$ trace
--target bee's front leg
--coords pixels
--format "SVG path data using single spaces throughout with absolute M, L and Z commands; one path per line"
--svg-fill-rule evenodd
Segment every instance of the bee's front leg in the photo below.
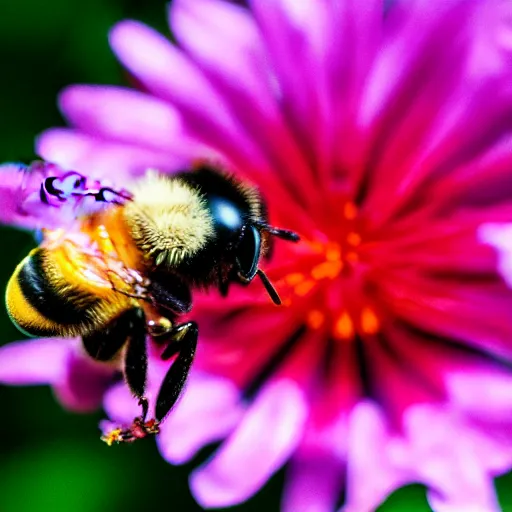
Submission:
M 144 396 L 146 387 L 148 360 L 146 342 L 146 320 L 144 312 L 141 308 L 132 308 L 129 320 L 129 327 L 127 345 L 124 356 L 124 377 L 133 395 L 139 399 L 139 403 L 143 408 L 143 416 L 147 411 L 147 400 Z
M 163 360 L 167 360 L 176 354 L 179 354 L 165 376 L 159 391 L 155 408 L 155 416 L 157 421 L 161 421 L 167 415 L 178 399 L 185 385 L 188 374 L 194 357 L 198 339 L 198 328 L 196 322 L 192 321 L 175 326 L 169 333 L 167 339 L 169 343 L 161 356 Z

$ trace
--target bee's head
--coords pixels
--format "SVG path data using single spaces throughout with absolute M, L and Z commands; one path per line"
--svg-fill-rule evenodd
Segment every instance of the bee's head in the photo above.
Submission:
M 271 234 L 298 241 L 297 236 L 293 233 L 272 228 L 268 225 L 266 207 L 257 189 L 238 180 L 208 165 L 202 165 L 193 171 L 181 174 L 178 178 L 200 193 L 205 202 L 213 228 L 213 235 L 197 255 L 187 261 L 183 260 L 183 267 L 189 266 L 193 268 L 196 275 L 202 275 L 202 271 L 207 271 L 206 284 L 216 284 L 222 293 L 226 295 L 230 282 L 250 283 L 258 273 L 274 302 L 279 303 L 279 297 L 266 277 L 259 267 L 260 258 L 269 250 Z
M 230 282 L 250 283 L 258 273 L 274 302 L 280 302 L 277 294 L 259 267 L 260 258 L 268 252 L 271 234 L 292 240 L 299 239 L 294 233 L 273 228 L 268 225 L 265 205 L 256 188 L 247 185 L 208 165 L 202 165 L 196 169 L 169 176 L 162 176 L 151 173 L 132 188 L 133 200 L 124 206 L 124 217 L 131 237 L 150 267 L 158 267 L 163 271 L 177 274 L 192 286 L 206 287 L 217 286 L 222 294 L 227 294 Z

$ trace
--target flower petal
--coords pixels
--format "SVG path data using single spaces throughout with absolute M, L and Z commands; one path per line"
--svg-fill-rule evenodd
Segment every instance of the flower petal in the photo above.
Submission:
M 487 223 L 479 227 L 478 234 L 481 241 L 492 246 L 498 252 L 498 269 L 501 275 L 509 286 L 512 287 L 512 223 L 503 223 L 501 224 Z
M 255 140 L 247 134 L 244 123 L 235 115 L 224 97 L 220 95 L 196 65 L 161 35 L 139 23 L 126 21 L 117 25 L 111 32 L 111 45 L 119 58 L 142 82 L 147 89 L 157 96 L 168 100 L 181 112 L 187 133 L 223 156 L 232 167 L 250 177 L 260 185 L 276 192 L 268 199 L 271 203 L 275 201 L 285 216 L 291 220 L 291 229 L 300 222 L 305 228 L 314 229 L 314 224 L 305 210 L 299 202 L 293 200 L 289 190 L 280 183 Z
M 512 376 L 509 371 L 504 371 L 497 368 L 490 369 L 490 365 L 481 365 L 480 369 L 463 367 L 457 371 L 447 372 L 445 378 L 451 406 L 476 419 L 482 418 L 486 421 L 512 425 Z
M 367 402 L 360 402 L 351 413 L 349 428 L 347 472 L 347 492 L 346 503 L 342 510 L 346 512 L 364 512 L 376 509 L 393 490 L 409 482 L 414 480 L 410 472 L 396 464 L 391 456 L 390 449 L 394 439 L 390 434 L 382 411 L 375 404 Z
M 309 212 L 317 211 L 320 204 L 319 188 L 315 186 L 315 178 L 286 125 L 271 90 L 271 77 L 258 31 L 247 9 L 216 0 L 200 0 L 193 2 L 179 0 L 170 6 L 170 21 L 179 41 L 189 52 L 194 60 L 239 119 L 250 140 L 256 141 L 270 167 L 282 169 L 280 174 L 274 176 L 284 182 L 285 190 L 293 192 L 300 202 L 310 206 Z
M 141 409 L 136 400 L 131 393 L 126 383 L 121 382 L 107 389 L 103 401 L 103 406 L 109 418 L 110 418 L 114 424 L 130 425 L 134 418 L 140 415 Z M 145 395 L 148 399 L 151 404 L 152 402 L 153 395 L 148 392 Z
M 20 204 L 19 205 L 20 197 L 19 193 L 22 185 L 24 165 L 15 163 L 9 163 L 0 166 L 0 202 L 1 206 L 0 213 L 0 224 L 8 224 L 29 229 L 38 228 L 40 225 L 40 220 L 34 216 L 30 215 L 21 215 L 19 210 Z
M 361 80 L 360 70 L 364 70 L 368 62 L 373 56 L 374 45 L 378 38 L 383 9 L 381 2 L 373 1 L 362 9 L 354 2 L 335 3 L 324 0 L 306 0 L 299 2 L 291 0 L 277 0 L 269 3 L 264 0 L 253 0 L 251 4 L 262 31 L 277 79 L 284 111 L 290 125 L 294 127 L 299 145 L 305 148 L 311 166 L 320 182 L 332 172 L 332 157 L 338 147 L 345 145 L 345 138 L 338 138 L 335 128 L 339 112 L 347 117 L 351 107 L 352 82 Z M 345 130 L 344 135 L 350 136 L 350 130 Z M 347 141 L 347 147 L 351 148 L 351 141 Z M 348 65 L 357 62 L 357 66 Z
M 181 123 L 179 115 L 169 104 L 147 94 L 119 87 L 77 85 L 66 88 L 60 95 L 60 106 L 64 114 L 72 124 L 87 133 L 115 142 L 129 143 L 136 147 L 144 147 L 157 151 L 190 158 L 198 152 L 198 146 L 194 148 L 191 141 L 187 142 Z
M 282 503 L 282 512 L 332 512 L 335 508 L 343 489 L 346 474 L 347 443 L 343 440 L 347 439 L 347 410 L 342 412 L 331 410 L 330 413 L 335 415 L 337 419 L 324 423 L 318 413 L 317 401 L 315 401 L 308 420 L 303 439 L 293 456 L 288 467 Z M 319 397 L 320 402 L 324 397 Z
M 260 393 L 238 427 L 218 451 L 212 461 L 195 471 L 191 477 L 191 489 L 198 502 L 204 507 L 222 507 L 237 504 L 252 496 L 264 483 L 288 458 L 299 443 L 307 413 L 307 404 L 302 390 L 293 382 L 286 380 L 279 380 L 268 384 Z
M 368 201 L 372 210 L 387 218 L 408 203 L 414 204 L 420 192 L 425 193 L 422 183 L 426 180 L 443 180 L 447 173 L 461 164 L 472 160 L 477 153 L 485 149 L 510 126 L 510 115 L 506 115 L 512 98 L 508 63 L 503 41 L 511 38 L 510 9 L 504 2 L 470 2 L 451 1 L 443 3 L 431 2 L 416 2 L 390 11 L 390 38 L 385 41 L 368 81 L 368 87 L 361 114 L 361 124 L 371 127 L 375 137 L 368 136 L 368 142 L 374 149 L 365 151 L 373 159 L 365 165 L 372 172 L 367 174 Z M 386 174 L 386 187 L 374 186 L 372 177 L 380 176 Z M 469 124 L 474 128 L 462 134 L 460 128 Z M 394 20 L 394 10 L 403 15 L 401 21 Z M 389 201 L 389 190 L 393 190 L 395 201 Z M 430 77 L 425 84 L 424 76 Z
M 115 371 L 115 368 L 108 364 L 104 364 L 93 361 L 80 350 L 75 350 L 70 351 L 66 365 L 66 371 L 62 380 L 54 384 L 54 390 L 57 397 L 64 406 L 69 409 L 78 412 L 88 412 L 96 410 L 101 405 L 104 394 L 112 382 Z
M 478 287 L 469 280 L 442 278 L 435 279 L 419 275 L 416 270 L 390 272 L 387 278 L 382 280 L 382 298 L 388 311 L 392 311 L 394 315 L 433 338 L 444 339 L 450 344 L 468 346 L 480 352 L 483 356 L 500 358 L 504 361 L 512 361 L 512 350 L 508 341 L 512 335 L 512 326 L 507 318 L 512 304 L 512 297 L 504 284 L 491 277 L 478 283 Z
M 333 512 L 337 503 L 342 489 L 344 478 L 344 465 L 332 454 L 325 454 L 318 451 L 315 453 L 311 453 L 309 457 L 298 454 L 294 455 L 288 470 L 281 508 L 282 512 Z
M 100 405 L 104 393 L 111 382 L 114 370 L 111 366 L 94 362 L 84 354 L 79 346 L 79 340 L 67 338 L 45 338 L 11 343 L 0 348 L 0 382 L 12 385 L 52 385 L 57 397 L 65 407 L 77 411 L 90 411 L 95 409 Z
M 8 344 L 0 348 L 0 381 L 5 384 L 16 385 L 32 385 L 55 384 L 61 381 L 65 374 L 69 355 L 73 341 L 69 339 L 48 338 L 21 341 Z
M 156 168 L 163 172 L 174 170 L 182 167 L 189 161 L 176 155 L 135 147 L 133 145 L 109 142 L 97 137 L 69 129 L 51 129 L 40 135 L 37 141 L 37 152 L 46 160 L 55 162 L 68 169 L 76 170 L 90 176 L 105 176 L 114 181 L 118 181 L 142 174 L 149 168 Z
M 495 469 L 489 464 L 496 460 L 495 454 L 502 451 L 503 446 L 491 438 L 468 427 L 454 414 L 446 411 L 440 407 L 419 405 L 410 408 L 405 415 L 407 441 L 400 456 L 409 457 L 411 466 L 416 470 L 418 478 L 431 487 L 428 497 L 433 509 L 444 512 L 462 510 L 476 512 L 484 511 L 491 512 L 500 510 L 496 497 L 492 479 L 488 471 Z M 510 447 L 508 451 L 509 463 L 511 458 Z
M 181 464 L 191 459 L 201 447 L 224 438 L 232 432 L 237 423 L 241 420 L 245 407 L 241 402 L 241 392 L 229 380 L 195 372 L 191 372 L 183 397 L 162 425 L 158 441 L 159 449 L 164 459 L 174 464 Z M 176 432 L 180 433 L 179 437 Z

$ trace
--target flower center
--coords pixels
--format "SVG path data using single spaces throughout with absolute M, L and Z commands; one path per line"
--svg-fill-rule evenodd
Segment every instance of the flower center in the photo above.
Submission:
M 375 308 L 371 301 L 365 294 L 365 276 L 368 265 L 364 256 L 363 224 L 356 206 L 351 202 L 346 202 L 342 205 L 340 213 L 336 218 L 337 224 L 334 235 L 327 240 L 304 241 L 309 250 L 308 256 L 298 261 L 301 271 L 294 271 L 284 276 L 284 281 L 296 298 L 307 298 L 312 307 L 307 309 L 306 322 L 311 329 L 326 329 L 333 338 L 342 341 L 352 340 L 357 336 L 373 335 L 379 332 L 381 323 Z

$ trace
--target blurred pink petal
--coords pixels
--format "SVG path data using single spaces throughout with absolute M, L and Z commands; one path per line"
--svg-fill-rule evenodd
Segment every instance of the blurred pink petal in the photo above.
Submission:
M 117 141 L 150 147 L 157 151 L 172 153 L 190 158 L 198 150 L 197 145 L 188 144 L 188 154 L 179 114 L 166 103 L 158 100 L 152 96 L 131 90 L 118 87 L 81 85 L 83 86 L 71 86 L 61 93 L 60 100 L 61 109 L 72 124 L 90 134 L 108 136 Z
M 286 475 L 286 482 L 283 494 L 282 505 L 283 512 L 330 512 L 334 510 L 339 500 L 339 483 L 346 480 L 346 462 L 347 450 L 346 441 L 348 430 L 347 417 L 332 418 L 326 423 L 320 419 L 318 403 L 317 407 L 310 414 L 301 443 L 298 447 L 291 460 Z
M 79 346 L 79 339 L 69 339 L 47 338 L 13 343 L 0 348 L 0 382 L 12 385 L 50 385 L 54 388 L 57 398 L 68 408 L 78 412 L 87 412 L 97 409 L 101 404 L 105 391 L 111 383 L 114 370 L 110 365 L 94 363 L 84 354 Z
M 486 421 L 504 425 L 507 424 L 512 427 L 512 410 L 508 407 L 512 401 L 512 375 L 504 368 L 500 371 L 496 368 L 490 369 L 480 368 L 469 374 L 462 369 L 457 372 L 449 373 L 446 377 L 448 391 L 452 405 L 469 417 L 482 418 Z
M 302 391 L 291 381 L 279 380 L 267 385 L 247 412 L 238 427 L 217 452 L 214 459 L 193 473 L 191 479 L 191 488 L 198 502 L 206 507 L 223 507 L 240 503 L 252 495 L 288 458 L 296 447 L 300 439 L 307 413 L 307 408 Z M 238 468 L 236 472 L 232 472 L 234 467 Z
M 493 247 L 496 251 L 498 259 L 498 267 L 501 274 L 506 281 L 508 285 L 512 287 L 512 226 L 511 222 L 506 224 L 483 224 L 479 229 L 479 236 L 481 241 Z
M 291 461 L 283 494 L 282 512 L 332 512 L 338 502 L 339 496 L 339 482 L 344 480 L 344 470 L 342 462 L 331 454 L 323 454 L 318 451 L 306 458 L 296 454 Z
M 3 383 L 28 385 L 55 384 L 62 379 L 73 341 L 56 338 L 47 338 L 16 342 L 0 348 L 0 379 Z
M 134 175 L 140 175 L 150 168 L 174 170 L 182 166 L 186 158 L 175 155 L 170 155 L 166 153 L 149 149 L 116 142 L 106 142 L 100 138 L 73 130 L 60 128 L 47 131 L 37 139 L 37 151 L 46 160 L 59 162 L 63 167 L 76 170 L 94 176 L 104 176 L 115 177 L 120 182 L 124 178 L 128 179 Z
M 348 435 L 347 496 L 346 503 L 342 510 L 346 512 L 363 512 L 376 509 L 380 503 L 384 501 L 393 490 L 414 481 L 414 477 L 394 462 L 390 456 L 389 449 L 392 439 L 382 411 L 375 404 L 363 402 L 357 405 L 352 411 L 349 422 Z
M 21 215 L 19 210 L 20 206 L 20 190 L 23 178 L 23 171 L 24 165 L 15 163 L 0 165 L 0 224 L 10 224 L 29 229 L 37 228 L 40 223 L 38 219 L 28 216 Z
M 162 426 L 158 442 L 161 454 L 168 461 L 175 464 L 181 464 L 189 460 L 205 445 L 221 440 L 230 434 L 241 419 L 246 407 L 240 402 L 240 392 L 229 380 L 192 372 L 188 381 L 186 391 L 173 412 Z M 178 437 L 175 432 L 181 432 Z
M 479 511 L 500 511 L 491 476 L 499 473 L 496 461 L 503 460 L 504 453 L 500 456 L 503 446 L 488 437 L 484 433 L 470 427 L 453 413 L 438 407 L 428 405 L 422 406 L 418 405 L 410 408 L 404 415 L 404 422 L 406 430 L 406 444 L 403 448 L 421 481 L 425 481 L 431 489 L 428 494 L 429 501 L 434 510 L 444 512 L 460 510 Z M 510 447 L 506 456 L 510 460 Z

